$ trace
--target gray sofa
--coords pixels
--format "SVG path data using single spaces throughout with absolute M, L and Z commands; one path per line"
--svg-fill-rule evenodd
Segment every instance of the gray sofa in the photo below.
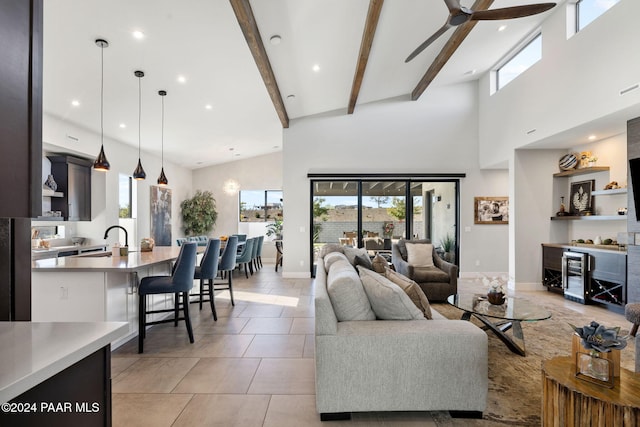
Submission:
M 432 253 L 434 267 L 414 267 L 407 262 L 407 251 L 405 243 L 430 243 L 429 239 L 419 240 L 406 240 L 402 239 L 392 245 L 392 263 L 397 271 L 407 277 L 417 282 L 424 292 L 430 301 L 446 301 L 447 297 L 457 293 L 457 287 L 458 269 L 457 265 L 448 262 L 442 259 L 437 253 L 434 246 Z
M 488 350 L 486 333 L 468 321 L 446 319 L 432 308 L 434 320 L 365 320 L 339 321 L 327 289 L 328 273 L 325 269 L 324 258 L 319 258 L 315 282 L 315 353 L 316 375 L 316 406 L 322 420 L 350 418 L 350 412 L 389 411 L 431 411 L 450 410 L 453 416 L 481 416 L 486 407 L 488 384 Z M 343 269 L 340 273 L 340 280 L 360 280 L 355 268 L 352 273 Z M 331 272 L 331 280 L 336 280 L 336 273 Z

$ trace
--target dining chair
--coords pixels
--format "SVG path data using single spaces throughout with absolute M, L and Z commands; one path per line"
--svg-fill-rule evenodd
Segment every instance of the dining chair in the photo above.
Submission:
M 226 285 L 223 283 L 214 283 L 214 291 L 219 290 L 229 290 L 230 296 L 231 304 L 235 306 L 234 302 L 232 286 L 232 273 L 236 266 L 237 251 L 238 241 L 237 236 L 230 236 L 227 240 L 225 247 L 219 261 L 218 270 L 222 275 L 224 280 L 225 274 L 228 278 L 228 282 Z
M 200 265 L 195 267 L 194 278 L 195 279 L 200 281 L 199 302 L 199 309 L 202 310 L 203 306 L 203 302 L 210 301 L 213 318 L 217 322 L 217 315 L 214 303 L 214 298 L 213 283 L 218 274 L 218 268 L 220 253 L 221 241 L 218 239 L 209 239 L 202 259 Z M 203 298 L 206 290 L 208 296 L 208 300 Z
M 258 247 L 257 251 L 257 255 L 256 259 L 258 268 L 262 268 L 263 266 L 261 258 L 261 255 L 263 247 L 264 239 L 265 235 L 262 235 L 258 237 L 258 241 L 257 246 Z
M 255 237 L 254 239 L 253 237 L 253 245 L 251 258 L 250 265 L 251 274 L 254 274 L 255 271 L 256 273 L 258 269 L 257 262 L 257 258 L 259 241 L 259 237 Z
M 251 263 L 254 244 L 254 239 L 249 237 L 246 241 L 242 252 L 238 255 L 236 259 L 236 263 L 239 267 L 243 267 L 245 271 L 246 278 L 249 278 L 249 270 L 253 268 L 250 267 Z M 253 272 L 250 273 L 253 274 Z
M 144 340 L 146 336 L 146 327 L 151 325 L 172 322 L 177 326 L 178 321 L 184 320 L 186 325 L 190 343 L 195 343 L 189 315 L 189 292 L 192 288 L 196 264 L 196 254 L 197 244 L 184 242 L 181 246 L 180 252 L 174 267 L 172 275 L 142 277 L 138 288 L 139 302 L 139 330 L 138 353 L 143 353 Z M 170 309 L 152 310 L 147 310 L 147 297 L 153 294 L 174 294 L 174 307 Z M 173 312 L 175 317 L 147 322 L 147 314 L 166 313 Z M 183 309 L 184 317 L 178 317 L 181 305 Z
M 277 253 L 276 254 L 276 261 L 275 270 L 277 273 L 278 269 L 278 266 L 282 266 L 283 260 L 283 244 L 281 240 L 276 240 L 275 243 Z

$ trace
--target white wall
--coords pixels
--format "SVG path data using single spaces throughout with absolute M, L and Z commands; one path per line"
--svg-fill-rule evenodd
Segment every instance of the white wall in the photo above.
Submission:
M 227 235 L 238 233 L 243 233 L 254 236 L 265 232 L 266 223 L 242 223 L 239 228 L 239 194 L 226 194 L 223 189 L 225 181 L 232 179 L 240 184 L 240 190 L 280 190 L 283 186 L 283 173 L 282 152 L 275 153 L 193 170 L 193 190 L 208 190 L 212 192 L 215 199 L 218 212 L 218 218 L 211 236 Z M 265 243 L 262 257 L 264 261 L 271 259 L 275 260 L 275 245 Z M 285 207 L 289 201 L 284 200 Z
M 138 150 L 134 147 L 106 137 L 104 143 L 106 155 L 111 165 L 111 170 L 106 173 L 92 170 L 92 222 L 64 223 L 72 228 L 70 234 L 89 238 L 93 242 L 102 243 L 105 229 L 109 226 L 118 224 L 119 206 L 118 208 L 119 173 L 131 175 L 137 164 Z M 100 135 L 68 123 L 45 113 L 43 121 L 43 140 L 46 151 L 69 153 L 92 159 L 96 157 L 100 148 Z M 147 175 L 147 180 L 137 182 L 137 204 L 138 208 L 137 225 L 137 238 L 150 237 L 150 186 L 156 184 L 161 168 L 161 157 L 142 151 L 142 163 Z M 181 229 L 180 202 L 190 196 L 192 185 L 192 174 L 190 170 L 173 164 L 165 159 L 164 167 L 172 194 L 172 240 L 184 234 Z M 124 236 L 118 237 L 118 233 L 112 232 L 107 240 L 110 245 L 119 240 L 124 242 Z M 129 246 L 138 246 L 139 241 L 134 241 L 130 235 Z M 72 135 L 77 141 L 68 138 L 67 135 Z
M 357 106 L 354 115 L 347 115 L 342 111 L 293 120 L 284 133 L 284 243 L 285 247 L 284 274 L 293 277 L 305 277 L 310 272 L 309 185 L 308 173 L 465 173 L 467 177 L 461 180 L 461 271 L 507 271 L 507 225 L 477 226 L 473 225 L 473 196 L 507 195 L 507 171 L 481 171 L 478 166 L 478 140 L 477 86 L 476 82 L 444 87 L 432 87 L 417 101 L 411 102 L 406 97 Z M 477 258 L 480 265 L 474 266 Z

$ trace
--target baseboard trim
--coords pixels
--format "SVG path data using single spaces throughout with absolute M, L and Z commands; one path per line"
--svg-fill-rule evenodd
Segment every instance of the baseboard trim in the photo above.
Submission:
M 320 417 L 321 421 L 335 421 L 350 420 L 351 418 L 351 413 L 349 412 L 341 412 L 339 413 L 320 413 Z

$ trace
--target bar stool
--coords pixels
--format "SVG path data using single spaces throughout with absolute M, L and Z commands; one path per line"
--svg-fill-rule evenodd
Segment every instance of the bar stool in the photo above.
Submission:
M 230 236 L 227 241 L 226 245 L 220 259 L 218 266 L 218 270 L 223 276 L 228 275 L 228 283 L 225 288 L 224 284 L 216 283 L 213 290 L 229 290 L 230 294 L 230 299 L 233 306 L 234 302 L 232 286 L 232 273 L 235 268 L 236 264 L 237 250 L 238 240 L 237 236 Z
M 195 343 L 188 310 L 189 304 L 189 292 L 192 288 L 196 264 L 197 243 L 183 243 L 173 271 L 172 276 L 149 276 L 142 279 L 138 288 L 139 302 L 139 332 L 138 353 L 143 353 L 143 345 L 147 326 L 163 323 L 173 322 L 176 326 L 179 320 L 185 320 L 190 343 Z M 160 294 L 174 293 L 174 309 L 153 310 L 147 311 L 147 295 Z M 145 321 L 147 314 L 163 313 L 174 312 L 174 318 L 149 322 Z M 179 314 L 180 304 L 183 308 L 184 317 L 180 318 Z M 179 302 L 182 296 L 182 303 Z
M 211 306 L 212 314 L 215 321 L 217 321 L 217 315 L 214 303 L 213 283 L 218 273 L 218 267 L 220 252 L 221 241 L 218 239 L 209 239 L 200 266 L 195 266 L 194 279 L 200 280 L 199 305 L 200 310 L 202 310 L 203 302 L 209 301 Z M 209 300 L 202 299 L 206 288 L 208 291 Z

